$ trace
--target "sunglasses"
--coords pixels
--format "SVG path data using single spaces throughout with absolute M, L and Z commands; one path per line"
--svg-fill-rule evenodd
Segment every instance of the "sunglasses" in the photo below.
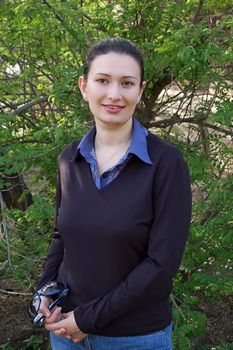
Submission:
M 59 305 L 62 300 L 66 297 L 70 290 L 67 284 L 59 282 L 54 281 L 50 282 L 45 285 L 34 294 L 32 299 L 29 305 L 28 312 L 27 312 L 29 320 L 35 325 L 42 326 L 45 320 L 45 316 L 41 313 L 39 313 L 39 311 L 41 303 L 41 296 L 45 296 L 50 298 L 53 300 L 49 306 L 48 307 L 49 310 L 52 310 L 54 307 Z

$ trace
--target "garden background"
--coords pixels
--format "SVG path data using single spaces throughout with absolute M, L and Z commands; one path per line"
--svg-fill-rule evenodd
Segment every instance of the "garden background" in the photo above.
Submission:
M 82 71 L 83 60 L 89 46 L 97 40 L 110 36 L 119 36 L 132 40 L 143 51 L 148 85 L 136 114 L 142 123 L 158 135 L 174 144 L 182 151 L 190 170 L 193 194 L 193 213 L 191 230 L 181 268 L 174 281 L 174 289 L 171 299 L 173 304 L 174 350 L 226 350 L 233 349 L 233 323 L 232 228 L 233 180 L 232 176 L 233 122 L 232 84 L 233 78 L 233 55 L 232 28 L 233 8 L 231 0 L 178 0 L 174 1 L 142 0 L 0 0 L 0 228 L 0 349 L 47 349 L 47 334 L 41 329 L 33 329 L 26 319 L 26 304 L 34 288 L 45 258 L 53 225 L 57 157 L 63 147 L 72 140 L 81 138 L 92 124 L 92 119 L 77 87 L 77 80 Z

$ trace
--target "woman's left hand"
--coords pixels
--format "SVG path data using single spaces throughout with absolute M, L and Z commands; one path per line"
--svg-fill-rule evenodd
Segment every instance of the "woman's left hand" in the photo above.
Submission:
M 49 323 L 49 319 L 48 321 L 46 320 L 45 326 L 47 330 L 54 332 L 55 334 L 59 336 L 63 336 L 69 339 L 71 339 L 75 342 L 80 342 L 88 335 L 84 333 L 78 328 L 78 327 L 75 321 L 74 314 L 73 310 L 72 312 L 66 313 L 63 314 L 63 318 L 61 321 L 53 323 Z

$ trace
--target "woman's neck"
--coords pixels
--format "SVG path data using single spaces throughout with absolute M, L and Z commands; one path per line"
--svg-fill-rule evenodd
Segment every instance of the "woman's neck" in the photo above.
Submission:
M 123 144 L 128 141 L 131 137 L 132 131 L 132 118 L 131 118 L 124 124 L 116 124 L 118 125 L 100 123 L 96 120 L 96 129 L 95 146 L 98 147 L 104 146 L 109 148 L 117 146 Z
M 113 166 L 118 163 L 127 150 L 129 146 L 131 141 L 132 127 L 132 117 L 129 121 L 124 124 L 112 125 L 106 125 L 102 123 L 96 122 L 96 134 L 94 143 L 95 151 L 96 158 L 98 166 L 98 170 L 100 175 Z

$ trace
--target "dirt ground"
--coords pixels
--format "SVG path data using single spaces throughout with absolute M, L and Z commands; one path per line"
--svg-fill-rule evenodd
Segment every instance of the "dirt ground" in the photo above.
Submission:
M 19 295 L 12 295 L 2 291 L 4 290 L 10 292 L 16 292 L 20 291 L 20 287 L 15 282 L 10 279 L 2 279 L 0 281 L 0 349 L 5 349 L 4 344 L 8 343 L 15 349 L 21 350 L 23 347 L 23 341 L 33 335 L 42 335 L 45 340 L 44 345 L 37 349 L 44 350 L 48 349 L 48 335 L 43 329 L 33 328 L 29 321 L 27 320 L 26 311 L 28 302 L 30 298 L 29 296 Z M 198 341 L 202 343 L 210 344 L 210 350 L 212 348 L 211 344 L 217 344 L 220 339 L 228 343 L 233 343 L 233 296 L 222 301 L 221 305 L 217 305 L 207 300 L 201 300 L 200 309 L 207 314 L 207 322 L 208 334 L 202 339 Z
M 0 279 L 0 349 L 5 349 L 3 345 L 9 343 L 12 348 L 20 350 L 22 349 L 24 344 L 23 341 L 33 335 L 40 335 L 44 337 L 45 341 L 45 346 L 40 348 L 47 349 L 48 337 L 47 332 L 43 328 L 39 328 L 33 327 L 27 319 L 27 313 L 26 315 L 27 306 L 30 300 L 30 296 L 18 295 L 13 295 L 3 292 L 3 290 L 7 292 L 18 292 L 23 290 L 16 283 L 10 279 Z

